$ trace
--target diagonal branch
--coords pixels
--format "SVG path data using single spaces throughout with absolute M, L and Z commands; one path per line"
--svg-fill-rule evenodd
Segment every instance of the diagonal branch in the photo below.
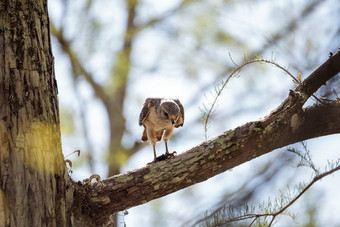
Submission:
M 303 188 L 299 193 L 284 206 L 277 211 L 273 212 L 259 213 L 251 213 L 239 216 L 223 221 L 219 226 L 223 226 L 228 223 L 237 222 L 242 220 L 253 219 L 249 225 L 249 227 L 253 225 L 255 221 L 263 217 L 271 217 L 271 221 L 269 222 L 268 226 L 272 226 L 273 225 L 276 218 L 281 214 L 282 214 L 298 200 L 303 194 L 317 182 L 321 180 L 321 179 L 334 173 L 340 170 L 340 166 L 331 169 L 330 170 L 323 173 L 315 176 L 310 183 Z
M 272 215 L 273 216 L 271 221 L 269 225 L 270 226 L 272 225 L 275 219 L 275 217 L 282 213 L 294 203 L 314 184 L 323 178 L 334 173 L 335 172 L 340 170 L 340 166 L 337 166 L 337 167 L 323 173 L 314 177 L 312 181 L 299 193 L 296 197 L 280 210 Z
M 77 185 L 76 196 L 80 196 L 84 202 L 84 194 L 86 205 L 80 203 L 81 209 L 100 223 L 105 223 L 112 213 L 145 203 L 149 201 L 169 194 L 189 186 L 206 180 L 216 175 L 276 149 L 293 143 L 311 138 L 333 134 L 340 133 L 340 100 L 327 104 L 321 104 L 302 109 L 303 105 L 312 94 L 330 78 L 340 72 L 340 54 L 338 53 L 329 59 L 314 72 L 299 86 L 293 91 L 289 95 L 280 106 L 268 116 L 261 120 L 250 122 L 224 133 L 219 136 L 194 147 L 172 159 L 158 162 L 154 164 L 105 179 L 100 183 L 85 186 Z
M 298 92 L 302 92 L 306 97 L 307 98 L 317 91 L 321 86 L 327 84 L 325 83 L 340 71 L 340 51 L 333 56 L 329 56 L 331 57 L 325 62 L 307 78 L 303 81 L 303 83 L 298 86 L 296 90 Z

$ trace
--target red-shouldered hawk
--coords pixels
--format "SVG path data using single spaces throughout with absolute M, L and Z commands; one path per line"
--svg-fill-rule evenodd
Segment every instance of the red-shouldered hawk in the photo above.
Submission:
M 150 141 L 153 147 L 154 157 L 153 163 L 156 161 L 156 151 L 155 146 L 157 142 L 161 140 L 162 136 L 165 143 L 166 151 L 166 157 L 171 156 L 170 152 L 169 154 L 167 143 L 170 138 L 174 128 L 179 128 L 177 127 L 183 126 L 184 120 L 184 109 L 182 104 L 178 99 L 156 98 L 147 98 L 145 101 L 139 117 L 139 125 L 144 126 L 143 134 L 141 140 L 144 142 Z

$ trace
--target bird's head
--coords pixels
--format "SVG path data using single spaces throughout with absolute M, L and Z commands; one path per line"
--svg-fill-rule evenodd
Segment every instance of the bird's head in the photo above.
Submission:
M 172 100 L 163 100 L 160 105 L 162 113 L 163 118 L 167 120 L 170 120 L 172 124 L 174 124 L 178 117 L 180 110 L 179 106 Z

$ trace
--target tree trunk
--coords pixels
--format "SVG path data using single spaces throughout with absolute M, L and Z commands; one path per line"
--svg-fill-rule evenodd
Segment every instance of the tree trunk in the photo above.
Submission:
M 61 149 L 57 93 L 57 88 L 53 66 L 53 59 L 49 34 L 49 21 L 47 11 L 47 1 L 5 0 L 0 3 L 0 139 L 0 226 L 66 226 L 66 184 L 67 174 Z

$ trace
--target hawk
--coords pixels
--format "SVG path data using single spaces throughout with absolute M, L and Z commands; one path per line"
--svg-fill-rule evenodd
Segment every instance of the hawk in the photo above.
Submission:
M 154 158 L 153 162 L 157 161 L 156 160 L 156 151 L 155 147 L 156 143 L 162 139 L 162 135 L 165 143 L 166 152 L 165 157 L 173 156 L 169 153 L 167 144 L 170 138 L 174 128 L 182 127 L 184 123 L 184 109 L 182 104 L 178 99 L 164 98 L 147 98 L 144 103 L 139 118 L 139 125 L 144 127 L 143 135 L 141 139 L 144 143 L 148 141 L 153 145 Z

